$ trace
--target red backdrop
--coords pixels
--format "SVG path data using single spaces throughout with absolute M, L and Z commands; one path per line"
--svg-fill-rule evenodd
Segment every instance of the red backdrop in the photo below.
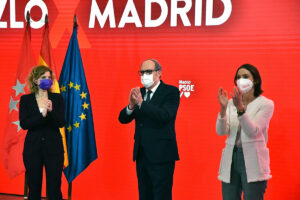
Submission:
M 225 23 L 217 26 L 205 26 L 205 0 L 203 6 L 202 26 L 194 26 L 194 4 L 188 15 L 192 26 L 186 27 L 179 18 L 177 27 L 170 27 L 170 14 L 163 25 L 153 28 L 144 28 L 144 0 L 134 1 L 143 25 L 140 29 L 133 24 L 126 24 L 124 28 L 110 28 L 107 22 L 102 29 L 96 19 L 95 28 L 88 28 L 91 5 L 91 1 L 77 0 L 45 0 L 48 9 L 51 41 L 57 70 L 60 72 L 72 30 L 73 14 L 77 13 L 79 25 L 79 42 L 92 102 L 97 145 L 99 158 L 73 181 L 73 199 L 96 199 L 113 200 L 126 199 L 131 200 L 138 199 L 137 181 L 135 171 L 135 163 L 132 162 L 133 134 L 134 125 L 121 125 L 118 121 L 118 113 L 128 102 L 130 88 L 141 85 L 137 72 L 142 61 L 148 58 L 154 58 L 161 62 L 163 69 L 162 79 L 167 83 L 179 86 L 179 81 L 190 81 L 190 85 L 194 85 L 194 91 L 182 95 L 176 124 L 177 138 L 181 160 L 176 164 L 173 193 L 175 200 L 221 199 L 221 183 L 217 179 L 218 168 L 225 137 L 216 136 L 215 123 L 219 107 L 216 96 L 218 88 L 222 86 L 228 90 L 232 90 L 234 73 L 240 64 L 249 63 L 257 66 L 262 76 L 264 95 L 275 102 L 275 112 L 270 124 L 268 145 L 270 149 L 272 178 L 268 183 L 266 200 L 300 199 L 299 153 L 300 153 L 298 124 L 300 116 L 299 98 L 300 50 L 300 1 L 296 0 L 283 1 L 265 0 L 231 0 L 232 6 L 231 15 Z M 7 114 L 11 88 L 14 82 L 24 28 L 10 28 L 10 13 L 8 2 L 0 21 L 8 21 L 8 28 L 0 28 L 0 74 L 1 79 L 0 122 L 0 143 L 2 143 L 2 136 Z M 2 163 L 0 169 L 0 193 L 23 193 L 24 174 L 10 181 Z M 32 45 L 37 60 L 39 55 L 43 28 L 32 30 Z M 127 1 L 114 0 L 114 5 L 117 27 Z M 16 21 L 24 21 L 25 1 L 16 1 Z M 224 6 L 220 0 L 215 0 L 214 16 L 221 16 Z M 31 11 L 32 19 L 40 20 L 41 10 L 35 6 Z M 161 9 L 154 5 L 153 18 L 158 17 Z M 108 0 L 98 1 L 99 7 L 103 11 Z M 67 184 L 63 176 L 63 194 L 67 197 Z M 170 13 L 170 0 L 167 1 Z M 184 7 L 184 3 L 178 5 Z

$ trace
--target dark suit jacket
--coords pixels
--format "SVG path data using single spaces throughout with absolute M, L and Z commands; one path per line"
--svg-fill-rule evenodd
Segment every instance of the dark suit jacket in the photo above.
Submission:
M 41 149 L 41 145 L 45 145 L 46 153 L 62 153 L 64 152 L 62 144 L 62 137 L 59 130 L 59 127 L 63 127 L 65 124 L 65 112 L 63 99 L 61 95 L 59 94 L 48 92 L 48 99 L 52 101 L 53 110 L 50 112 L 48 112 L 46 117 L 43 117 L 39 110 L 39 108 L 34 93 L 22 96 L 20 102 L 20 106 L 19 115 L 20 125 L 24 130 L 28 130 L 25 140 L 23 154 L 37 153 Z
M 156 163 L 179 160 L 178 150 L 177 146 L 175 130 L 175 122 L 180 99 L 180 94 L 178 88 L 164 84 L 161 80 L 161 82 L 151 99 L 149 103 L 143 101 L 140 108 L 137 105 L 131 115 L 127 115 L 126 111 L 126 107 L 120 112 L 119 121 L 124 124 L 129 123 L 135 118 L 135 133 L 134 138 L 135 140 L 133 156 L 133 160 L 136 161 L 140 146 L 142 146 L 144 152 L 149 160 Z M 145 88 L 141 88 L 142 97 L 144 97 L 146 90 Z

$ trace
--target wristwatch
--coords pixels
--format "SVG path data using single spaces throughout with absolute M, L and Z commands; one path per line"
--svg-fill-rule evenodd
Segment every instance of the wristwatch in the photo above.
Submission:
M 134 111 L 134 107 L 132 108 L 130 108 L 130 104 L 126 107 L 128 107 L 128 109 L 132 111 L 133 109 Z
M 237 110 L 237 114 L 239 118 L 241 116 L 245 113 L 245 109 L 240 110 L 242 111 Z

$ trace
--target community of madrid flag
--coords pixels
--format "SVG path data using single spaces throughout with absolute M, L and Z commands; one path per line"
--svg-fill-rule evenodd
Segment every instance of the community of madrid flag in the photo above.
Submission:
M 25 172 L 22 155 L 24 142 L 26 134 L 26 131 L 22 130 L 20 126 L 19 119 L 19 104 L 20 98 L 23 94 L 28 93 L 27 78 L 32 68 L 36 64 L 33 57 L 31 46 L 31 30 L 29 22 L 27 22 L 23 39 L 19 61 L 17 70 L 16 75 L 16 79 L 12 87 L 9 104 L 9 108 L 7 120 L 4 130 L 4 135 L 2 147 L 2 160 L 10 178 L 13 178 L 22 173 Z
M 74 25 L 73 31 L 63 65 L 59 80 L 60 90 L 65 102 L 66 120 L 66 136 L 69 165 L 64 170 L 64 174 L 70 184 L 81 172 L 87 168 L 89 164 L 97 158 L 97 153 L 94 130 L 92 110 L 89 91 L 86 80 L 82 61 L 77 36 L 77 25 Z
M 43 39 L 41 47 L 40 55 L 38 64 L 41 65 L 47 66 L 48 67 L 53 71 L 54 77 L 55 78 L 53 82 L 53 84 L 51 88 L 51 92 L 58 93 L 60 93 L 60 90 L 58 82 L 55 76 L 57 74 L 52 52 L 52 49 L 49 37 L 49 31 L 48 18 L 46 14 L 45 27 L 43 35 Z M 64 127 L 59 129 L 62 136 L 64 151 L 64 167 L 67 167 L 68 165 L 68 157 L 66 143 L 65 131 Z

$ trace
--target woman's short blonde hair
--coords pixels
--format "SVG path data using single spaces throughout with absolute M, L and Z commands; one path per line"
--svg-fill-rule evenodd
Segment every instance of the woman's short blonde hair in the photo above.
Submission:
M 36 82 L 44 73 L 49 72 L 50 72 L 50 76 L 53 81 L 53 74 L 52 70 L 48 67 L 41 65 L 39 66 L 34 67 L 30 73 L 29 78 L 28 76 L 29 85 L 31 93 L 35 93 L 38 92 L 39 88 Z

